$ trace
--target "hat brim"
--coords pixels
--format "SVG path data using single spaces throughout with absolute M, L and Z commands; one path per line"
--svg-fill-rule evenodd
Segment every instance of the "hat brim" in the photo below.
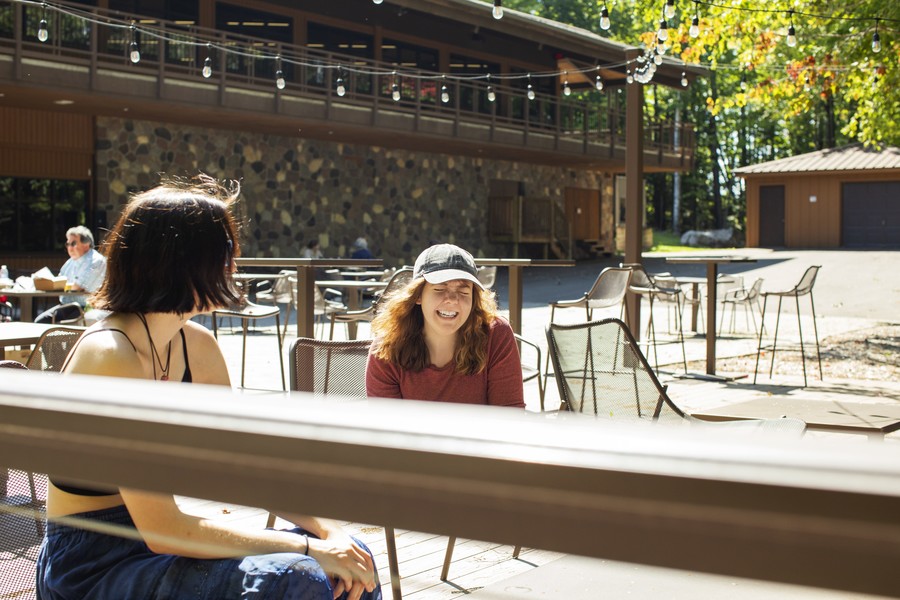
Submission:
M 461 279 L 471 281 L 481 289 L 484 290 L 484 285 L 479 281 L 477 277 L 465 271 L 456 269 L 445 269 L 421 275 L 428 283 L 435 284 L 445 283 L 449 281 Z

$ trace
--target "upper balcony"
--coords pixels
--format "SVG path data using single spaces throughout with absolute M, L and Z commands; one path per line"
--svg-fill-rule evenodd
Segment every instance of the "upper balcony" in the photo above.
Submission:
M 71 110 L 172 122 L 184 122 L 218 128 L 241 129 L 391 147 L 480 156 L 577 168 L 624 169 L 626 140 L 623 94 L 588 92 L 567 97 L 537 93 L 531 100 L 526 97 L 524 79 L 518 89 L 497 81 L 488 88 L 484 80 L 443 79 L 437 74 L 383 62 L 201 28 L 80 6 L 71 14 L 55 13 L 45 43 L 36 38 L 42 7 L 0 0 L 0 86 L 5 102 L 38 108 L 66 102 Z M 694 141 L 692 125 L 645 121 L 644 166 L 646 170 L 685 170 L 692 164 Z M 140 46 L 140 61 L 135 64 L 128 58 L 133 35 Z M 283 71 L 284 88 L 276 87 L 276 70 Z M 202 71 L 208 57 L 213 74 L 207 78 Z M 140 24 L 136 36 L 126 24 L 132 20 Z

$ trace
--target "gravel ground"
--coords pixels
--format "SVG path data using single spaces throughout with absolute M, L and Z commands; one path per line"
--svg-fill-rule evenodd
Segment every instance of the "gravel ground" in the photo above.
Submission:
M 819 340 L 823 373 L 826 378 L 895 381 L 900 380 L 900 325 L 887 325 L 833 336 Z M 778 350 L 775 357 L 775 374 L 802 376 L 802 364 L 799 349 Z M 753 372 L 757 355 L 751 355 L 718 359 L 718 370 L 725 372 Z M 806 347 L 807 363 L 807 372 L 817 374 L 815 349 Z M 760 359 L 760 374 L 767 372 L 770 359 L 765 352 Z M 702 370 L 705 363 L 697 362 L 688 364 L 688 371 Z

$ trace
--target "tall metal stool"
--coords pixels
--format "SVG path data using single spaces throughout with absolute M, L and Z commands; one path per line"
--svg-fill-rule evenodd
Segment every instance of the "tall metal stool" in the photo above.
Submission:
M 675 308 L 677 332 L 677 343 L 680 343 L 682 354 L 682 363 L 686 374 L 687 368 L 682 319 L 684 291 L 679 287 L 667 287 L 659 285 L 654 277 L 648 274 L 641 263 L 627 263 L 620 266 L 632 268 L 633 272 L 629 291 L 640 296 L 647 296 L 649 303 L 649 316 L 647 332 L 645 337 L 647 346 L 647 356 L 649 356 L 650 343 L 653 348 L 655 371 L 659 373 L 659 368 L 656 332 L 653 316 L 654 300 L 670 301 L 675 303 Z
M 217 322 L 219 315 L 241 319 L 243 340 L 241 374 L 241 387 L 244 387 L 246 358 L 246 351 L 248 327 L 250 321 L 274 317 L 276 326 L 276 336 L 280 369 L 283 390 L 286 390 L 282 350 L 282 338 L 280 324 L 280 309 L 276 306 L 263 306 L 246 301 L 242 304 L 231 309 L 217 309 L 212 311 L 213 334 L 217 339 Z
M 805 363 L 805 350 L 803 341 L 802 326 L 800 315 L 799 297 L 808 294 L 810 299 L 816 345 L 817 357 L 821 381 L 823 378 L 821 360 L 813 296 L 813 288 L 820 265 L 809 267 L 805 272 L 796 286 L 789 290 L 762 292 L 763 300 L 762 316 L 759 335 L 759 339 L 753 383 L 756 384 L 760 355 L 763 347 L 762 342 L 765 329 L 765 313 L 769 296 L 778 297 L 778 310 L 776 320 L 776 326 L 773 338 L 769 377 L 771 378 L 773 373 L 778 331 L 780 320 L 780 314 L 783 298 L 794 296 L 797 310 L 799 336 L 805 388 L 807 384 L 807 375 Z

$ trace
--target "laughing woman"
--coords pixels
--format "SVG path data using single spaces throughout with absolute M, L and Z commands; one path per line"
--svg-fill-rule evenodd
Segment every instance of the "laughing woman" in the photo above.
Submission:
M 510 324 L 498 315 L 493 293 L 484 289 L 477 277 L 477 269 L 470 253 L 454 245 L 440 244 L 426 249 L 417 257 L 412 282 L 391 297 L 371 325 L 375 339 L 370 352 L 366 375 L 367 394 L 371 397 L 395 398 L 509 406 L 524 408 L 522 373 L 517 345 Z
M 181 512 L 173 496 L 127 488 L 93 489 L 66 481 L 62 473 L 51 478 L 47 499 L 48 528 L 38 561 L 38 592 L 44 600 L 80 599 L 92 600 L 235 599 L 272 598 L 326 600 L 339 597 L 381 599 L 371 553 L 332 522 L 310 517 L 295 520 L 300 527 L 282 531 L 240 528 L 230 523 L 200 518 Z M 85 331 L 69 357 L 64 373 L 167 381 L 161 393 L 178 394 L 180 382 L 230 385 L 225 361 L 213 336 L 190 317 L 239 300 L 231 281 L 235 258 L 239 253 L 236 223 L 228 208 L 237 195 L 237 185 L 227 188 L 206 177 L 194 182 L 165 184 L 133 197 L 106 240 L 107 278 L 91 302 L 111 315 Z M 131 539 L 57 523 L 62 516 L 122 526 L 138 534 Z

